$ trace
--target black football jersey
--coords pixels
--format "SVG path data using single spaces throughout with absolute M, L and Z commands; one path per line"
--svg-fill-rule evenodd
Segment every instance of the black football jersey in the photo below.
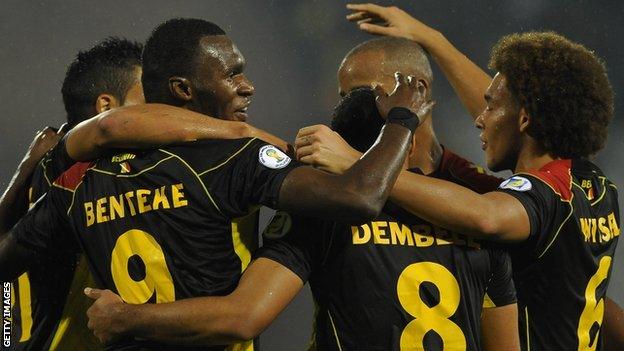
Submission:
M 54 187 L 39 206 L 60 208 L 64 211 L 45 218 L 33 211 L 26 216 L 16 234 L 19 242 L 42 252 L 50 251 L 50 231 L 38 229 L 42 225 L 54 227 L 65 218 L 75 235 L 75 247 L 66 246 L 67 251 L 84 250 L 98 286 L 108 288 L 118 293 L 125 302 L 134 304 L 167 302 L 196 296 L 225 295 L 233 291 L 257 244 L 258 209 L 260 205 L 275 206 L 283 179 L 297 164 L 275 147 L 254 139 L 200 141 L 151 151 L 129 152 L 102 159 L 93 164 L 77 164 L 58 178 Z M 158 350 L 171 348 L 146 341 L 126 340 L 108 348 L 116 350 Z M 237 350 L 254 350 L 253 342 L 230 347 Z M 223 346 L 201 350 L 224 350 Z M 200 348 L 175 348 L 181 350 L 194 350 Z
M 480 350 L 480 320 L 482 308 L 515 304 L 515 292 L 512 281 L 511 262 L 507 253 L 431 224 L 406 212 L 388 202 L 381 215 L 373 221 L 359 225 L 350 225 L 316 219 L 291 216 L 279 211 L 264 232 L 264 245 L 255 255 L 276 261 L 293 271 L 305 282 L 309 280 L 316 305 L 314 334 L 311 349 L 322 350 Z M 437 177 L 463 184 L 481 192 L 492 190 L 499 182 L 472 164 L 446 150 Z
M 616 186 L 591 162 L 584 160 L 555 160 L 539 170 L 515 175 L 500 184 L 500 190 L 517 198 L 524 206 L 528 214 L 531 228 L 529 240 L 510 248 L 518 297 L 522 350 L 602 350 L 600 333 L 604 312 L 604 299 L 610 278 L 613 257 L 620 232 L 620 220 Z
M 5 349 L 25 351 L 82 349 L 95 350 L 102 348 L 86 326 L 86 310 L 90 304 L 89 299 L 81 292 L 89 281 L 88 269 L 85 260 L 81 261 L 78 255 L 71 253 L 54 257 L 46 256 L 38 257 L 30 270 L 19 277 L 13 284 L 11 346 Z M 33 174 L 28 193 L 28 200 L 30 205 L 48 191 L 56 175 L 50 173 L 47 167 L 51 160 L 48 154 L 38 165 Z

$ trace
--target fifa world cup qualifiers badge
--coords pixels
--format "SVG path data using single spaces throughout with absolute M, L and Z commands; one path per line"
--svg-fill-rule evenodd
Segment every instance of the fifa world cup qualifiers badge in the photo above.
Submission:
M 7 348 L 11 346 L 11 282 L 3 282 L 3 295 L 2 302 L 3 308 L 2 312 L 3 330 L 3 338 L 2 345 Z
M 259 151 L 259 162 L 265 166 L 272 169 L 280 169 L 285 167 L 291 162 L 291 158 L 275 146 L 271 145 L 266 145 L 261 147 Z
M 499 186 L 500 189 L 509 189 L 521 192 L 527 191 L 532 189 L 532 184 L 527 178 L 519 176 L 512 176 L 512 177 L 502 182 Z

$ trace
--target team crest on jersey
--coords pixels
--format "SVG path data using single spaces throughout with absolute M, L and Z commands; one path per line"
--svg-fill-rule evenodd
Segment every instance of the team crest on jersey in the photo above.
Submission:
M 119 164 L 121 173 L 123 174 L 130 173 L 131 171 L 131 167 L 129 163 L 127 162 L 123 162 Z
M 280 169 L 285 167 L 291 162 L 291 158 L 284 153 L 276 147 L 272 145 L 266 145 L 261 147 L 259 151 L 259 161 L 265 166 L 272 169 Z
M 263 232 L 263 237 L 266 239 L 273 240 L 278 239 L 282 237 L 287 234 L 290 230 L 292 225 L 292 220 L 289 214 L 285 212 L 278 211 L 275 214 L 268 226 L 267 226 Z
M 512 177 L 502 182 L 499 186 L 500 189 L 509 189 L 522 192 L 527 191 L 532 189 L 532 183 L 526 178 L 519 176 L 512 176 Z

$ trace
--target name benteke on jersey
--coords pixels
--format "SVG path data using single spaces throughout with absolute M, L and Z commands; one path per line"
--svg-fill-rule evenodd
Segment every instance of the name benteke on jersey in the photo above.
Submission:
M 445 245 L 454 245 L 465 246 L 478 249 L 481 245 L 474 240 L 430 224 L 407 225 L 394 221 L 375 221 L 358 226 L 351 226 L 352 238 L 352 243 L 356 245 L 361 244 L 365 244 L 371 242 L 377 245 L 395 245 L 425 247 Z
M 86 225 L 88 227 L 96 223 L 102 223 L 122 218 L 128 215 L 133 216 L 155 210 L 175 208 L 183 207 L 188 205 L 188 201 L 185 200 L 184 187 L 182 183 L 178 183 L 154 189 L 137 189 L 120 194 L 102 197 L 94 201 L 89 201 L 84 203 L 83 207 L 85 211 Z

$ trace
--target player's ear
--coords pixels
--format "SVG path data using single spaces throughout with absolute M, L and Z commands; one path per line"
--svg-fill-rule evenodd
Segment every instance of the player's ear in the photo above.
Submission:
M 104 93 L 106 94 L 100 94 L 96 99 L 95 107 L 96 113 L 97 114 L 107 111 L 114 108 L 119 107 L 119 102 L 114 96 Z
M 530 116 L 525 109 L 525 108 L 521 107 L 519 111 L 518 124 L 519 122 L 519 131 L 521 132 L 525 132 L 528 128 L 530 124 L 531 118 Z
M 170 77 L 168 82 L 170 91 L 172 96 L 175 100 L 179 100 L 184 102 L 188 102 L 192 100 L 193 93 L 190 81 L 186 78 L 174 76 L 175 77 Z

